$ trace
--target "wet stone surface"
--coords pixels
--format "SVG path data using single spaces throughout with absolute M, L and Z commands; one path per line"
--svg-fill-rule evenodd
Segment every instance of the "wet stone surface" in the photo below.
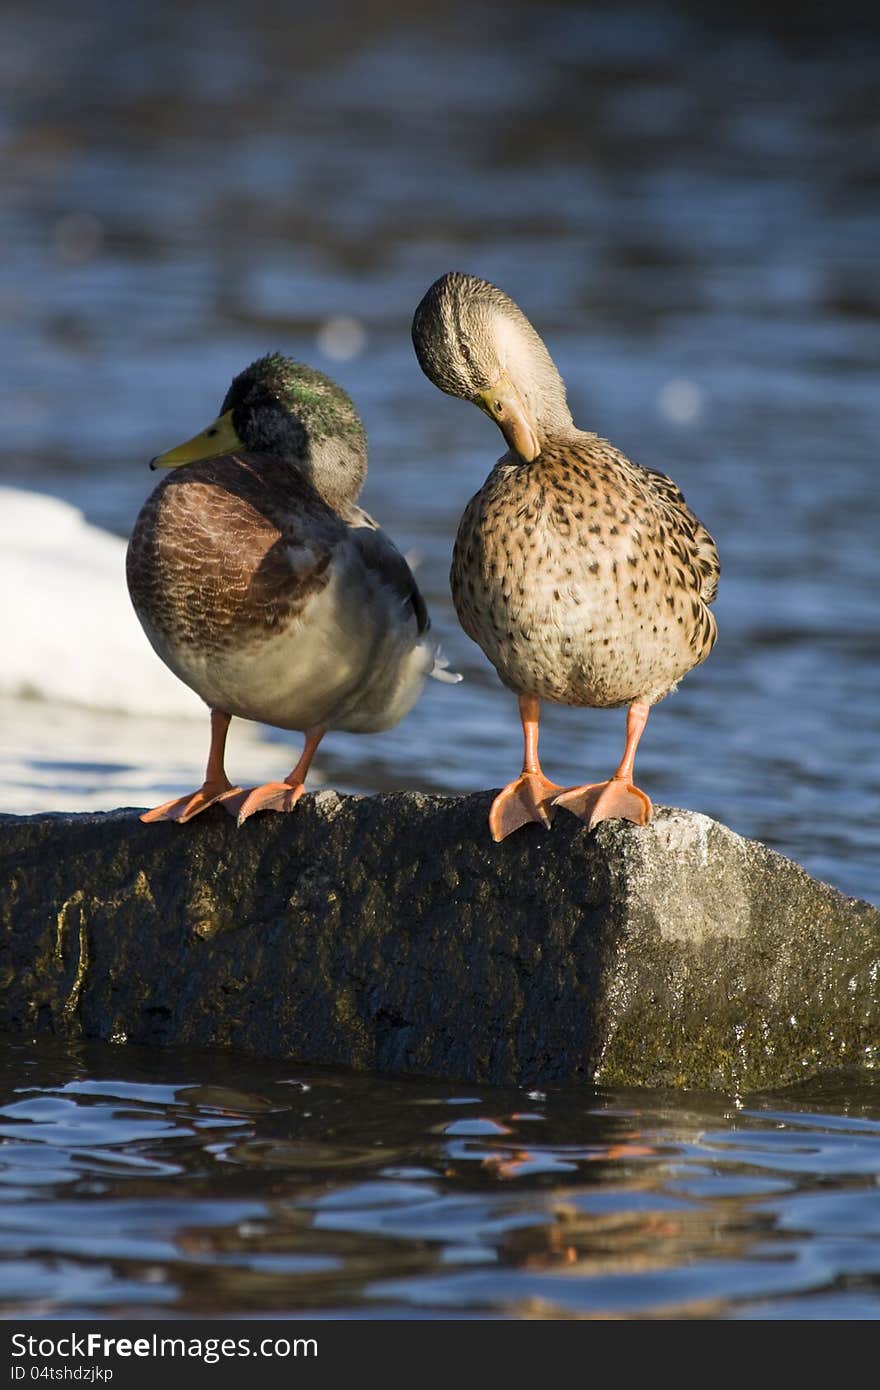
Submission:
M 880 1054 L 880 911 L 810 878 L 799 866 L 698 813 L 661 808 L 647 829 L 609 821 L 591 835 L 572 817 L 559 814 L 550 832 L 531 826 L 494 846 L 485 827 L 490 793 L 453 798 L 403 792 L 361 799 L 323 792 L 304 799 L 293 816 L 262 815 L 239 831 L 221 809 L 209 811 L 187 827 L 142 825 L 132 810 L 99 815 L 0 817 L 0 1026 L 8 1031 L 164 1045 L 219 1046 L 265 1056 L 494 1084 L 566 1081 L 751 1089 L 782 1084 L 845 1065 L 874 1065 Z

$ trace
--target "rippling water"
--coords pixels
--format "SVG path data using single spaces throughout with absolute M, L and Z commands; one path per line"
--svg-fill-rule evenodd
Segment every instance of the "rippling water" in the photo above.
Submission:
M 9 0 L 1 17 L 3 191 L 0 279 L 0 483 L 65 498 L 103 529 L 124 538 L 152 482 L 145 460 L 208 423 L 235 372 L 266 349 L 282 348 L 332 373 L 352 392 L 368 427 L 372 465 L 364 499 L 405 551 L 415 551 L 437 631 L 464 684 L 430 689 L 399 729 L 371 738 L 335 734 L 324 741 L 316 778 L 355 792 L 410 786 L 449 791 L 502 784 L 520 765 L 515 705 L 454 621 L 446 577 L 457 517 L 502 447 L 490 423 L 422 378 L 408 342 L 411 312 L 429 282 L 451 266 L 489 276 L 522 302 L 557 357 L 577 420 L 677 480 L 718 541 L 722 562 L 717 650 L 652 717 L 639 759 L 640 780 L 656 801 L 689 806 L 775 846 L 850 893 L 879 899 L 877 839 L 880 769 L 877 441 L 880 437 L 876 34 L 845 22 L 794 37 L 754 20 L 634 4 L 327 5 L 295 24 L 265 1 L 120 6 L 105 0 L 35 6 Z M 426 1085 L 314 1076 L 233 1062 L 88 1050 L 72 1055 L 5 1047 L 5 1278 L 11 1307 L 56 1308 L 443 1310 L 550 1315 L 665 1312 L 877 1316 L 877 1087 L 853 1080 L 759 1103 L 591 1093 L 457 1095 Z M 207 722 L 144 716 L 135 667 L 115 713 L 71 702 L 87 663 L 104 691 L 121 666 L 98 601 L 70 582 L 82 562 L 56 545 L 56 583 L 8 561 L 0 623 L 0 810 L 149 804 L 197 783 L 206 751 Z M 621 753 L 623 714 L 546 709 L 542 747 L 549 776 L 576 782 L 611 770 Z M 287 735 L 239 726 L 230 740 L 230 771 L 247 779 L 284 775 L 296 757 Z M 10 647 L 9 616 L 30 603 L 26 643 Z M 43 534 L 18 538 L 33 560 Z
M 880 1312 L 880 1084 L 841 1078 L 746 1101 L 728 1097 L 588 1089 L 504 1090 L 373 1079 L 278 1064 L 98 1045 L 69 1049 L 5 1042 L 0 1052 L 0 1304 L 6 1317 L 142 1313 L 158 1317 L 223 1313 L 349 1316 L 626 1317 L 877 1318 Z

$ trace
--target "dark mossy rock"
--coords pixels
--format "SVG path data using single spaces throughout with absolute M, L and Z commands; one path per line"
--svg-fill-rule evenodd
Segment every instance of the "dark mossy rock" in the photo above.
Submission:
M 609 821 L 591 835 L 572 817 L 559 814 L 550 833 L 531 825 L 497 846 L 487 836 L 488 793 L 453 799 L 406 793 L 359 799 L 325 792 L 304 799 L 294 814 L 257 816 L 241 829 L 218 808 L 186 826 L 141 824 L 134 813 L 0 818 L 0 1027 L 29 1034 L 51 1033 L 148 1043 L 228 1046 L 256 1054 L 471 1081 L 542 1084 L 566 1080 L 747 1089 L 783 1084 L 828 1069 L 880 1061 L 880 912 L 810 878 L 799 866 L 698 814 L 661 808 L 647 829 Z

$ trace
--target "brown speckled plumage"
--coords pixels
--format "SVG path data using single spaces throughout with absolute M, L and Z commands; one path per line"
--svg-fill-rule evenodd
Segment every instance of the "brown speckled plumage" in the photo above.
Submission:
M 494 839 L 501 840 L 530 820 L 548 826 L 560 806 L 591 826 L 617 815 L 645 825 L 653 812 L 649 797 L 632 781 L 635 753 L 651 707 L 709 654 L 717 634 L 711 610 L 720 569 L 714 543 L 670 478 L 635 465 L 603 438 L 576 429 L 568 405 L 565 385 L 543 341 L 517 305 L 495 285 L 459 272 L 448 272 L 430 287 L 413 315 L 413 342 L 422 370 L 441 390 L 472 402 L 496 422 L 509 447 L 466 508 L 458 529 L 451 572 L 452 597 L 462 626 L 493 663 L 502 681 L 518 695 L 524 740 L 523 772 L 495 798 L 488 821 Z M 540 700 L 575 706 L 628 706 L 625 754 L 611 779 L 563 789 L 545 777 L 537 758 Z
M 641 699 L 654 704 L 711 651 L 717 627 L 708 606 L 715 594 L 719 569 L 714 543 L 671 480 L 633 464 L 605 440 L 576 430 L 562 436 L 545 442 L 539 458 L 525 464 L 510 453 L 500 460 L 466 508 L 459 527 L 451 573 L 452 594 L 461 624 L 494 664 L 502 680 L 514 691 L 573 706 L 614 706 Z

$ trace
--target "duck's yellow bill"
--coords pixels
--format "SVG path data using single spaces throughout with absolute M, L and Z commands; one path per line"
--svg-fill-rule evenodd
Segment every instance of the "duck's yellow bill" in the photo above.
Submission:
M 210 426 L 189 440 L 151 459 L 150 469 L 179 467 L 196 461 L 209 459 L 237 452 L 244 447 L 234 427 L 231 409 L 216 419 Z
M 479 395 L 477 403 L 498 425 L 509 447 L 516 452 L 523 461 L 530 462 L 537 458 L 541 450 L 541 443 L 523 400 L 510 378 L 505 374 L 490 388 Z

